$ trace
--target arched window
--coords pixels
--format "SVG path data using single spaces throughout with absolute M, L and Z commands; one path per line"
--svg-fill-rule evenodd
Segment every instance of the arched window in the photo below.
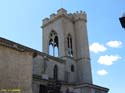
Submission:
M 53 70 L 53 74 L 54 80 L 58 80 L 58 69 L 57 65 L 55 65 Z
M 74 72 L 75 70 L 74 65 L 71 65 L 71 72 Z
M 67 39 L 67 52 L 68 56 L 72 57 L 73 55 L 73 53 L 72 42 L 72 38 L 70 34 L 68 34 Z
M 58 57 L 59 50 L 58 37 L 56 32 L 54 31 L 53 30 L 50 34 L 49 39 L 49 53 L 50 55 Z

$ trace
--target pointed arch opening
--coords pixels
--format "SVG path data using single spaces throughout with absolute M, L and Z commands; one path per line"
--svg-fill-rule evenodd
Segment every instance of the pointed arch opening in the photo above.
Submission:
M 73 64 L 71 66 L 71 72 L 74 72 L 75 70 L 75 68 Z
M 73 57 L 73 51 L 72 42 L 72 38 L 71 34 L 68 34 L 67 39 L 67 55 L 71 57 Z
M 49 37 L 49 54 L 53 56 L 58 57 L 59 55 L 59 46 L 57 33 L 55 31 L 51 31 Z
M 58 67 L 59 66 L 55 65 L 53 70 L 53 74 L 54 80 L 58 80 Z

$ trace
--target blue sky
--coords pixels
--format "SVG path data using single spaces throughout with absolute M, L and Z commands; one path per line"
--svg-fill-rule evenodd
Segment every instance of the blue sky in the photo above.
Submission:
M 50 14 L 54 12 L 55 13 L 62 5 L 67 11 L 72 13 L 81 10 L 86 11 L 88 18 L 87 26 L 88 28 L 88 35 L 90 48 L 91 58 L 92 67 L 93 79 L 93 83 L 99 85 L 106 87 L 110 89 L 109 93 L 121 93 L 125 92 L 125 66 L 125 33 L 125 29 L 122 28 L 120 24 L 119 19 L 125 11 L 125 0 L 63 0 L 63 5 L 61 4 L 61 0 L 1 0 L 0 3 L 0 36 L 30 47 L 41 51 L 42 49 L 42 31 L 40 27 L 42 24 L 42 19 L 46 17 L 49 17 Z

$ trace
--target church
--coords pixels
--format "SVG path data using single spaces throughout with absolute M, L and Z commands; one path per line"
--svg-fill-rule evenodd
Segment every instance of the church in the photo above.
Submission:
M 62 8 L 58 10 L 56 14 L 55 13 L 51 14 L 49 18 L 47 18 L 43 19 L 43 22 L 41 27 L 42 29 L 43 37 L 42 35 L 43 45 L 43 52 L 38 51 L 36 50 L 3 38 L 0 38 L 0 93 L 16 93 L 17 89 L 19 91 L 17 93 L 108 93 L 109 89 L 104 87 L 93 84 L 92 77 L 89 49 L 87 30 L 87 26 L 86 24 L 87 20 L 87 16 L 86 12 L 82 11 L 74 13 L 69 13 L 64 9 Z

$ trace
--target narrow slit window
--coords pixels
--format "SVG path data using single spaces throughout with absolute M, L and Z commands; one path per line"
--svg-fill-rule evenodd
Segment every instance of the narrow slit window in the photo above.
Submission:
M 68 34 L 67 39 L 67 52 L 68 56 L 72 57 L 73 55 L 73 51 L 72 42 L 72 38 L 70 34 Z
M 58 69 L 57 65 L 55 65 L 53 70 L 53 74 L 54 80 L 58 80 Z
M 74 65 L 71 65 L 71 72 L 74 72 L 75 70 Z

